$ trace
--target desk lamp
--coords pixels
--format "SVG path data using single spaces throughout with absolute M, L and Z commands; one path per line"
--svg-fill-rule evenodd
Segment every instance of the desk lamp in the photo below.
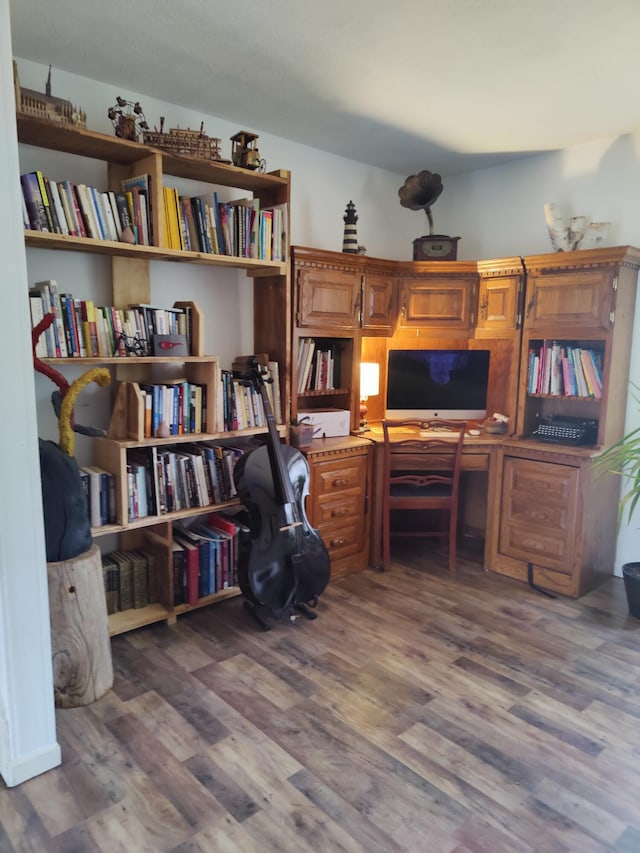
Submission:
M 368 430 L 366 419 L 368 409 L 366 403 L 369 396 L 375 396 L 379 394 L 379 377 L 380 373 L 379 364 L 368 362 L 361 362 L 360 367 L 360 432 L 364 432 Z

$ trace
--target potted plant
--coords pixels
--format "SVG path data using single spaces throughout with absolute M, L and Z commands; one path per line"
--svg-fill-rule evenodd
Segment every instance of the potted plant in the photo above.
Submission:
M 619 523 L 625 518 L 629 523 L 640 500 L 640 425 L 629 432 L 610 447 L 597 461 L 597 466 L 606 468 L 608 472 L 623 477 L 623 488 L 619 508 Z M 622 569 L 626 595 L 630 614 L 640 620 L 640 561 L 623 564 Z M 634 395 L 635 402 L 640 406 L 640 396 Z M 634 386 L 638 392 L 639 387 Z
M 291 445 L 301 450 L 308 449 L 311 445 L 314 433 L 314 424 L 310 422 L 310 416 L 305 416 L 298 418 L 292 418 L 290 424 L 290 439 Z

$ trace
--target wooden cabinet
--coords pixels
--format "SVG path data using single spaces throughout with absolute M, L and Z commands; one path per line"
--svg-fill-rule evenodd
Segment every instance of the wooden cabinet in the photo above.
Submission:
M 331 438 L 314 441 L 312 449 L 307 452 L 311 473 L 310 504 L 307 509 L 311 524 L 318 530 L 328 550 L 331 561 L 331 579 L 364 569 L 368 563 L 369 552 L 368 493 L 370 473 L 370 442 L 352 436 L 341 438 Z
M 350 411 L 352 432 L 359 427 L 359 380 L 360 344 L 363 336 L 383 336 L 392 334 L 395 311 L 395 263 L 365 257 L 294 246 L 292 250 L 293 280 L 295 284 L 294 324 L 292 338 L 292 417 L 299 418 L 310 409 L 336 408 Z M 330 377 L 325 381 L 325 370 L 316 359 L 319 353 L 329 353 Z M 303 350 L 311 343 L 313 362 L 305 367 Z
M 531 576 L 533 583 L 551 591 L 578 598 L 611 574 L 615 552 L 616 510 L 619 485 L 611 475 L 597 475 L 593 469 L 594 452 L 579 448 L 560 448 L 513 442 L 497 451 L 495 498 L 500 514 L 494 514 L 488 536 L 490 570 L 525 581 Z
M 295 278 L 298 302 L 297 324 L 302 327 L 355 329 L 359 327 L 361 291 L 361 276 L 353 271 L 322 267 L 295 269 Z
M 399 264 L 398 299 L 398 330 L 422 329 L 437 332 L 440 336 L 459 337 L 470 337 L 475 323 L 478 283 L 477 264 L 469 262 L 422 262 L 409 265 Z
M 526 307 L 522 340 L 518 411 L 518 434 L 530 435 L 542 418 L 567 416 L 598 421 L 596 445 L 611 445 L 623 434 L 637 278 L 640 261 L 640 251 L 626 246 L 523 258 L 527 273 Z M 585 357 L 595 363 L 599 388 L 585 387 L 574 374 L 583 372 L 581 364 Z
M 475 338 L 506 337 L 522 327 L 522 301 L 524 290 L 524 271 L 520 257 L 478 262 L 479 284 Z
M 618 281 L 617 261 L 611 258 L 607 261 L 603 256 L 591 267 L 580 260 L 557 262 L 557 266 L 550 263 L 549 259 L 527 258 L 527 291 L 526 324 L 530 334 L 540 331 L 548 334 L 565 337 L 574 330 L 582 334 L 588 330 L 598 333 L 607 332 L 612 325 Z
M 361 330 L 369 334 L 392 334 L 395 305 L 393 262 L 340 253 L 297 247 L 292 247 L 293 276 L 296 299 L 295 325 L 304 328 L 321 328 Z
M 535 584 L 567 595 L 581 596 L 614 568 L 618 504 L 620 484 L 615 476 L 595 472 L 593 463 L 602 450 L 620 438 L 624 429 L 632 332 L 640 252 L 628 246 L 523 258 L 528 275 L 518 396 L 518 439 L 509 441 L 499 450 L 488 503 L 501 509 L 488 528 L 487 555 L 490 569 L 525 581 L 531 564 Z M 589 419 L 597 422 L 596 439 L 588 446 L 541 442 L 529 438 L 542 419 Z M 575 375 L 583 368 L 582 350 L 591 354 L 585 358 L 598 366 L 599 380 L 576 382 Z
M 289 210 L 289 172 L 264 174 L 213 162 L 169 154 L 136 142 L 24 116 L 17 116 L 18 141 L 44 149 L 101 161 L 106 165 L 106 185 L 102 190 L 120 191 L 122 179 L 142 174 L 151 175 L 151 211 L 154 245 L 138 245 L 31 230 L 25 231 L 25 242 L 30 251 L 46 249 L 110 256 L 112 278 L 110 304 L 119 309 L 137 303 L 151 303 L 150 260 L 203 265 L 215 273 L 215 267 L 244 271 L 254 279 L 254 351 L 265 352 L 281 365 L 281 418 L 285 424 L 288 419 L 289 387 L 291 294 L 288 262 L 166 248 L 162 186 L 173 177 L 242 190 L 259 200 L 261 208 L 277 205 Z M 174 605 L 172 561 L 173 536 L 172 522 L 179 518 L 208 513 L 216 504 L 130 520 L 127 468 L 130 456 L 136 449 L 151 453 L 171 445 L 207 440 L 244 439 L 267 428 L 225 432 L 219 420 L 220 365 L 217 356 L 203 354 L 202 333 L 198 331 L 195 355 L 175 358 L 74 358 L 51 360 L 59 367 L 101 363 L 111 368 L 117 389 L 109 438 L 93 440 L 93 462 L 116 476 L 117 523 L 94 530 L 94 536 L 116 535 L 119 548 L 145 548 L 156 556 L 152 583 L 157 599 L 153 605 L 114 614 L 108 620 L 112 635 L 160 620 L 172 621 L 181 613 L 238 592 L 237 588 L 201 598 L 196 605 Z M 143 415 L 139 383 L 145 381 L 162 382 L 172 369 L 207 388 L 207 416 L 205 433 L 145 439 L 142 427 Z M 73 178 L 74 158 L 65 157 L 63 178 Z
M 360 327 L 365 335 L 380 334 L 386 336 L 391 336 L 393 329 L 393 323 L 395 307 L 395 280 L 391 275 L 365 271 L 362 283 L 362 311 Z

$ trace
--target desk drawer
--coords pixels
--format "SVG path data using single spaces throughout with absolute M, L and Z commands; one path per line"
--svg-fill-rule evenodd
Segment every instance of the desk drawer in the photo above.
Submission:
M 364 548 L 364 528 L 360 520 L 356 519 L 349 524 L 342 526 L 331 524 L 320 525 L 319 533 L 328 551 L 332 562 L 341 558 L 356 554 Z
M 313 512 L 313 517 L 317 525 L 341 524 L 353 520 L 362 518 L 364 507 L 364 494 L 362 490 L 357 489 L 342 492 L 338 492 L 315 501 Z
M 364 496 L 366 485 L 367 456 L 363 456 L 353 457 L 345 457 L 319 462 L 314 462 L 313 469 L 313 478 L 314 482 L 313 491 L 314 503 L 321 501 L 326 497 L 346 490 L 359 489 Z

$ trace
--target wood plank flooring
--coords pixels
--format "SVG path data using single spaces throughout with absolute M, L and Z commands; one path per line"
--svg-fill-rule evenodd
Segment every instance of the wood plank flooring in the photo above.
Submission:
M 549 599 L 515 581 L 483 572 L 471 553 L 460 555 L 458 580 L 448 577 L 444 552 L 422 556 L 424 545 L 414 541 L 398 552 L 389 573 L 364 572 L 333 583 L 321 598 L 315 623 L 301 619 L 261 631 L 237 598 L 181 618 L 175 626 L 157 625 L 113 639 L 114 689 L 92 706 L 56 712 L 63 765 L 10 790 L 0 784 L 0 851 L 110 851 L 190 851 L 336 851 L 458 853 L 640 851 L 640 622 L 628 616 L 622 581 L 614 578 L 581 600 Z

